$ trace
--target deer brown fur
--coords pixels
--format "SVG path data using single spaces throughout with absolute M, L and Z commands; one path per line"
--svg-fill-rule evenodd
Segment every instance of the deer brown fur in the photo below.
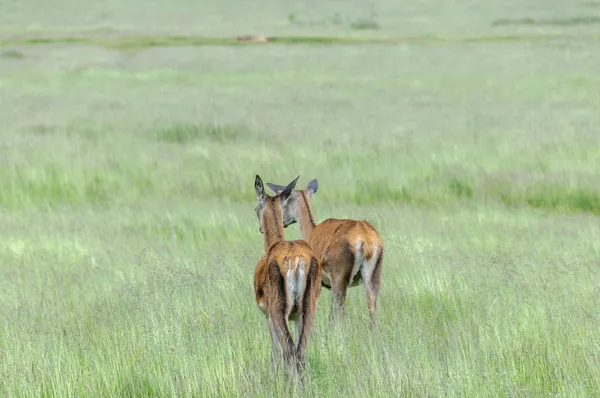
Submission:
M 310 181 L 305 190 L 294 190 L 283 206 L 284 228 L 298 221 L 303 238 L 310 246 L 321 265 L 322 275 L 322 286 L 332 291 L 332 306 L 330 314 L 331 323 L 339 315 L 345 315 L 346 294 L 348 288 L 364 283 L 370 319 L 370 328 L 376 327 L 376 308 L 380 287 L 384 248 L 381 238 L 375 228 L 367 221 L 359 220 L 330 218 L 316 225 L 311 206 L 311 198 L 318 188 L 318 183 L 316 179 Z M 281 193 L 285 187 L 267 182 L 268 186 L 276 193 Z
M 264 235 L 265 255 L 259 260 L 254 273 L 254 288 L 257 305 L 267 318 L 272 341 L 272 362 L 277 366 L 283 354 L 286 385 L 292 373 L 297 382 L 301 381 L 306 362 L 306 347 L 310 333 L 314 324 L 314 318 L 321 287 L 321 273 L 319 264 L 310 247 L 304 240 L 287 241 L 284 237 L 284 221 L 282 208 L 289 199 L 297 180 L 294 181 L 273 198 L 265 193 L 262 179 L 257 175 L 255 181 L 257 200 L 256 212 L 259 222 L 259 229 Z M 295 330 L 296 344 L 293 340 L 288 325 L 289 320 L 295 321 Z

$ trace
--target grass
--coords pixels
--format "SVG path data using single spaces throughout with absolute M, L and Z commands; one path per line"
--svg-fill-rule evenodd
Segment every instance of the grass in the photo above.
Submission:
M 13 59 L 21 59 L 25 58 L 24 54 L 18 51 L 12 50 L 8 50 L 0 52 L 0 57 L 4 58 Z
M 59 11 L 15 2 L 0 16 L 0 120 L 0 315 L 0 391 L 2 396 L 283 396 L 282 377 L 269 371 L 270 343 L 266 322 L 253 300 L 252 272 L 264 249 L 254 210 L 254 176 L 283 185 L 300 174 L 299 186 L 317 177 L 320 187 L 313 200 L 315 218 L 365 218 L 379 229 L 387 249 L 378 312 L 381 329 L 371 334 L 362 287 L 349 290 L 347 323 L 331 331 L 326 327 L 331 295 L 324 289 L 319 300 L 315 332 L 308 346 L 308 382 L 302 396 L 596 396 L 600 390 L 598 272 L 600 199 L 598 127 L 600 119 L 599 43 L 585 25 L 490 25 L 498 16 L 541 15 L 536 21 L 575 17 L 559 5 L 533 1 L 524 11 L 462 0 L 449 8 L 412 3 L 398 15 L 395 3 L 380 1 L 353 13 L 358 3 L 301 10 L 271 2 L 258 11 L 209 2 L 202 11 L 180 0 L 168 8 L 139 7 L 135 2 L 90 5 L 84 16 L 75 3 L 65 2 Z M 277 40 L 262 45 L 231 44 L 230 38 L 249 33 L 267 34 Z M 370 14 L 379 27 L 350 27 Z M 296 224 L 285 231 L 288 238 L 300 237 Z
M 188 36 L 129 36 L 121 38 L 75 37 L 37 37 L 15 38 L 0 40 L 0 46 L 16 46 L 50 44 L 84 44 L 119 50 L 141 50 L 154 47 L 208 46 L 248 46 L 263 45 L 267 43 L 246 41 L 239 41 L 234 37 L 229 38 Z M 273 36 L 269 37 L 271 45 L 290 45 L 294 44 L 307 45 L 339 45 L 380 44 L 395 45 L 418 44 L 453 43 L 518 41 L 522 42 L 551 41 L 570 37 L 563 34 L 535 33 L 521 34 L 490 35 L 480 36 L 437 36 L 431 35 L 396 37 L 392 38 L 358 38 L 327 36 Z M 350 29 L 361 31 L 368 30 L 378 30 L 379 26 L 376 22 L 368 20 L 353 22 Z M 4 56 L 10 58 L 22 58 L 14 52 L 6 52 Z M 493 25 L 502 25 L 513 24 L 513 22 L 495 21 Z M 598 35 L 587 35 L 583 37 L 592 40 L 598 40 Z
M 215 141 L 223 143 L 234 141 L 238 139 L 242 139 L 250 133 L 242 127 L 214 125 L 199 125 L 177 124 L 160 129 L 157 133 L 157 138 L 161 141 L 169 143 L 188 144 L 194 141 Z
M 549 25 L 566 26 L 589 25 L 600 24 L 600 16 L 575 16 L 577 17 L 544 19 L 537 19 L 528 17 L 524 18 L 508 19 L 498 19 L 493 22 L 493 25 Z
M 355 21 L 350 24 L 351 29 L 358 30 L 376 30 L 380 29 L 380 25 L 374 20 L 370 19 L 362 19 Z

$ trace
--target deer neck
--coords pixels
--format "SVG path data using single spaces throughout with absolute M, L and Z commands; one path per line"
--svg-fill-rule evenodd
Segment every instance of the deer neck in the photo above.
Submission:
M 313 231 L 316 225 L 310 204 L 310 200 L 303 191 L 297 201 L 298 205 L 298 215 L 300 227 L 301 232 L 304 240 L 308 242 L 310 240 Z
M 283 217 L 280 210 L 278 212 L 276 206 L 280 206 L 276 203 L 265 208 L 263 215 L 263 231 L 264 237 L 265 253 L 268 253 L 270 248 L 277 243 L 285 240 L 283 222 Z

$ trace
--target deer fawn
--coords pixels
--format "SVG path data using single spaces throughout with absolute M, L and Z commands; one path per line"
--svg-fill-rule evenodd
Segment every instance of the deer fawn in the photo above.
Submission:
M 370 329 L 376 327 L 376 305 L 379 292 L 384 250 L 383 243 L 376 229 L 367 221 L 344 219 L 328 219 L 317 225 L 311 209 L 311 198 L 318 188 L 318 181 L 314 179 L 308 183 L 306 190 L 295 190 L 283 204 L 284 229 L 298 221 L 304 241 L 308 242 L 321 265 L 322 273 L 322 286 L 332 291 L 332 306 L 330 314 L 331 324 L 337 316 L 345 314 L 346 294 L 348 288 L 364 283 L 370 316 Z M 285 187 L 267 182 L 268 186 L 276 193 L 281 193 L 290 186 Z
M 257 305 L 267 318 L 272 341 L 272 360 L 276 368 L 281 358 L 281 349 L 283 353 L 286 386 L 292 372 L 296 382 L 301 382 L 306 362 L 306 346 L 314 321 L 314 317 L 321 287 L 321 273 L 319 264 L 309 245 L 303 240 L 286 241 L 284 237 L 284 224 L 285 220 L 282 209 L 290 198 L 298 178 L 273 197 L 266 194 L 261 178 L 257 175 L 255 181 L 257 200 L 256 212 L 259 222 L 259 230 L 264 236 L 265 255 L 259 260 L 254 273 L 254 288 Z M 289 320 L 295 321 L 295 330 L 296 344 L 292 338 L 288 325 Z

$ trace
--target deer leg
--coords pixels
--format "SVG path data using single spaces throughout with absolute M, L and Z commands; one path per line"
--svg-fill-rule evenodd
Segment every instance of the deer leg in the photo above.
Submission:
M 272 341 L 271 363 L 275 371 L 277 371 L 282 360 L 281 353 L 281 346 L 271 317 L 268 317 L 268 324 L 271 337 Z
M 331 287 L 332 299 L 332 306 L 329 319 L 331 326 L 335 323 L 336 319 L 345 318 L 345 310 L 347 287 L 348 283 L 347 276 L 342 277 L 344 278 L 339 278 L 333 282 Z
M 303 315 L 299 315 L 295 321 L 295 336 L 296 340 L 295 349 L 296 355 L 295 359 L 296 377 L 295 382 L 301 384 L 302 382 L 302 374 L 304 369 L 305 363 L 305 351 L 306 339 L 303 332 L 306 319 Z
M 369 326 L 371 330 L 376 327 L 376 311 L 377 293 L 375 289 L 371 286 L 372 285 L 365 280 L 365 290 L 367 302 L 367 305 L 370 317 L 370 322 Z
M 370 315 L 370 329 L 373 329 L 377 327 L 376 314 L 376 308 L 380 287 L 381 271 L 383 259 L 383 248 L 378 257 L 372 270 L 367 270 L 363 269 L 363 277 L 369 313 Z
M 314 319 L 318 297 L 320 293 L 320 284 L 318 276 L 319 269 L 316 260 L 312 260 L 307 275 L 305 289 L 303 293 L 301 314 L 298 318 L 296 325 L 297 347 L 296 346 L 297 363 L 299 379 L 299 385 L 304 384 L 304 376 L 307 362 L 306 357 L 306 353 L 307 343 L 314 326 Z
M 314 315 L 309 313 L 305 313 L 299 320 L 296 326 L 299 333 L 297 348 L 297 359 L 298 373 L 302 376 L 306 368 L 306 351 L 308 339 L 312 329 L 314 322 Z
M 271 317 L 274 331 L 279 344 L 282 347 L 284 364 L 284 370 L 286 385 L 288 385 L 291 378 L 295 373 L 296 351 L 292 337 L 286 320 L 283 314 L 274 315 L 276 316 Z
M 269 264 L 269 275 L 270 279 L 273 283 L 275 289 L 274 294 L 275 299 L 270 302 L 268 311 L 274 333 L 283 352 L 285 383 L 287 388 L 291 374 L 289 373 L 295 373 L 295 369 L 296 351 L 293 339 L 288 326 L 288 315 L 286 311 L 286 305 L 287 295 L 284 278 L 280 271 L 277 263 L 274 262 Z
M 304 322 L 304 318 L 303 315 L 299 315 L 295 321 L 295 336 L 296 344 L 295 342 L 297 352 L 300 352 L 300 348 L 302 345 L 301 336 Z M 300 361 L 301 357 L 298 357 L 299 361 Z
M 332 306 L 329 319 L 330 327 L 335 323 L 338 318 L 344 319 L 346 314 L 346 299 L 347 289 L 350 282 L 350 278 L 355 265 L 356 256 L 347 242 L 344 244 L 331 249 L 328 255 L 328 271 L 330 276 L 332 299 Z

